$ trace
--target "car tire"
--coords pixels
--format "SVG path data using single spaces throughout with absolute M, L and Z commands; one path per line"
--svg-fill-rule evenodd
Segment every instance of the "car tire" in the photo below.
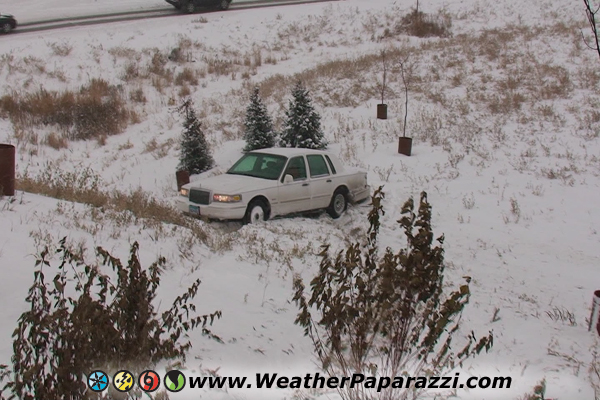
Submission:
M 244 224 L 253 224 L 261 222 L 268 220 L 268 208 L 264 201 L 258 199 L 250 202 L 247 208 L 243 221 Z
M 195 12 L 196 10 L 195 3 L 194 5 L 194 0 L 183 0 L 181 3 L 181 9 L 186 13 L 191 14 Z
M 219 9 L 222 10 L 227 10 L 229 8 L 231 1 L 232 0 L 221 0 L 219 5 Z
M 327 210 L 328 214 L 334 219 L 338 218 L 346 211 L 347 207 L 347 199 L 346 192 L 341 189 L 336 189 L 332 197 L 331 202 Z
M 10 23 L 3 23 L 1 27 L 2 32 L 7 34 L 11 32 L 12 31 L 12 27 Z

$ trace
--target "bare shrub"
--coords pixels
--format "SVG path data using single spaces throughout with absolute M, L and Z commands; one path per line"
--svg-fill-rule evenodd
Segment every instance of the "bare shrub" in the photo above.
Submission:
M 592 0 L 583 0 L 584 2 L 586 14 L 593 36 L 593 40 L 588 41 L 585 37 L 583 38 L 586 45 L 591 49 L 597 52 L 600 57 L 600 48 L 599 37 L 596 19 L 599 8 L 592 5 Z M 582 34 L 583 37 L 583 31 Z
M 475 204 L 475 199 L 473 193 L 470 193 L 470 195 L 464 195 L 462 201 L 465 208 L 465 209 L 469 210 L 474 208 Z
M 409 35 L 423 38 L 426 37 L 447 37 L 451 36 L 451 27 L 452 25 L 450 16 L 445 14 L 433 15 L 427 14 L 415 9 L 404 16 L 396 28 L 397 33 L 404 33 Z
M 264 63 L 266 64 L 277 65 L 278 62 L 276 57 L 274 55 L 270 54 L 268 54 L 264 59 Z
M 555 306 L 551 311 L 546 311 L 546 315 L 553 321 L 558 321 L 569 324 L 571 326 L 577 326 L 576 318 L 574 313 L 565 308 L 560 308 Z
M 130 61 L 125 64 L 123 72 L 121 76 L 121 79 L 126 82 L 129 82 L 139 77 L 140 76 L 140 72 L 138 63 L 135 61 Z
M 66 57 L 66 56 L 70 55 L 71 52 L 73 48 L 73 46 L 66 42 L 64 42 L 59 44 L 57 43 L 50 43 L 46 44 L 52 49 L 53 54 L 62 57 Z
M 155 49 L 152 53 L 150 61 L 147 65 L 147 69 L 149 73 L 157 75 L 162 76 L 166 75 L 166 71 L 165 66 L 167 64 L 168 58 L 157 49 Z
M 519 399 L 520 400 L 544 400 L 546 399 L 545 395 L 546 389 L 546 382 L 544 378 L 539 384 L 534 387 L 533 392 L 534 393 L 524 395 L 524 396 Z
M 73 122 L 73 112 L 76 101 L 76 94 L 70 91 L 64 92 L 50 92 L 41 87 L 38 91 L 22 95 L 16 92 L 5 95 L 0 99 L 0 108 L 5 117 L 10 118 L 14 125 L 29 126 L 57 125 L 64 128 L 72 126 Z
M 121 46 L 117 46 L 119 47 L 114 47 L 108 50 L 108 53 L 115 58 L 122 58 L 130 60 L 134 60 L 139 61 L 140 57 L 141 57 L 138 51 L 134 49 Z
M 514 91 L 512 92 L 505 92 L 500 95 L 495 94 L 491 95 L 487 98 L 487 102 L 488 110 L 493 114 L 507 114 L 519 111 L 526 100 L 526 98 L 523 94 L 519 92 Z
M 190 96 L 191 94 L 191 90 L 189 86 L 185 85 L 183 85 L 180 89 L 178 93 L 179 97 L 184 98 L 186 98 Z
M 213 74 L 219 76 L 226 76 L 230 75 L 235 72 L 234 65 L 232 61 L 230 60 L 218 58 L 208 57 L 204 57 L 204 61 L 206 62 L 207 66 L 207 74 Z
M 151 153 L 157 159 L 163 158 L 168 155 L 169 150 L 171 149 L 175 142 L 172 138 L 169 139 L 162 143 L 159 143 L 155 137 L 145 144 L 144 153 Z
M 100 186 L 101 182 L 100 178 L 91 168 L 80 168 L 73 172 L 69 172 L 58 169 L 54 165 L 48 164 L 42 173 L 36 176 L 31 176 L 27 174 L 18 177 L 16 181 L 17 190 L 39 194 L 59 199 L 86 204 L 96 207 L 102 207 L 106 210 L 112 210 L 118 212 L 131 212 L 136 218 L 145 219 L 145 226 L 157 226 L 163 223 L 168 223 L 188 228 L 202 243 L 207 243 L 209 236 L 203 227 L 168 204 L 157 199 L 148 193 L 138 188 L 127 193 L 118 191 L 106 192 L 101 190 Z
M 540 64 L 539 67 L 540 81 L 538 85 L 538 92 L 542 99 L 546 99 L 565 98 L 572 90 L 574 85 L 572 83 L 569 71 L 565 68 L 561 66 L 555 66 L 547 64 Z
M 318 86 L 320 93 L 315 94 L 315 102 L 328 106 L 355 107 L 381 93 L 381 86 L 375 82 L 371 85 L 358 83 L 365 73 L 370 72 L 376 65 L 381 64 L 381 53 L 375 53 L 353 58 L 333 60 L 321 63 L 314 67 L 290 76 L 275 74 L 258 83 L 260 91 L 265 98 L 271 98 L 274 102 L 283 105 L 285 101 L 285 90 L 289 89 L 298 80 L 304 81 L 307 87 Z M 388 48 L 386 52 L 386 59 L 400 59 L 410 48 Z M 386 85 L 385 93 L 390 97 L 395 96 L 395 90 Z
M 80 168 L 73 172 L 64 171 L 57 168 L 52 164 L 48 164 L 39 175 L 32 177 L 27 174 L 18 177 L 16 184 L 18 190 L 45 195 L 50 197 L 89 204 L 99 207 L 104 205 L 108 202 L 108 197 L 100 191 L 100 178 L 91 168 Z
M 57 150 L 61 149 L 68 148 L 68 140 L 66 136 L 64 135 L 60 135 L 55 132 L 50 132 L 52 133 L 48 134 L 44 140 L 44 143 L 52 148 Z
M 130 110 L 127 110 L 129 116 L 128 121 L 129 124 L 134 125 L 140 123 L 142 120 L 140 114 L 136 111 L 132 109 L 128 109 Z
M 33 67 L 34 70 L 39 73 L 44 73 L 46 70 L 46 62 L 43 60 L 37 57 L 32 56 L 28 56 L 23 59 L 23 60 L 26 65 Z
M 42 88 L 34 92 L 22 95 L 14 92 L 0 98 L 0 111 L 16 125 L 27 126 L 56 126 L 69 133 L 69 139 L 88 139 L 103 135 L 111 135 L 119 133 L 126 127 L 130 117 L 120 89 L 101 79 L 93 79 L 86 85 L 81 87 L 79 92 L 66 91 L 62 92 L 48 91 Z
M 93 79 L 90 83 L 82 88 L 78 96 L 76 105 L 74 109 L 74 121 L 72 135 L 73 139 L 89 139 L 103 134 L 108 135 L 120 133 L 127 125 L 130 115 L 127 109 L 120 90 L 116 87 L 101 79 Z
M 67 82 L 67 76 L 63 69 L 59 68 L 55 68 L 55 69 L 51 71 L 47 71 L 47 76 L 53 79 L 57 79 L 61 82 Z
M 158 93 L 163 94 L 165 89 L 165 85 L 168 85 L 168 81 L 167 83 L 163 78 L 159 77 L 152 77 L 151 79 L 151 83 Z
M 545 177 L 552 180 L 557 179 L 561 180 L 565 185 L 573 186 L 575 182 L 572 176 L 572 169 L 568 167 L 564 166 L 559 168 L 541 168 L 540 173 Z
M 190 68 L 186 67 L 175 77 L 175 84 L 179 86 L 191 85 L 194 86 L 198 85 L 198 79 L 194 70 Z
M 297 275 L 294 280 L 294 300 L 300 311 L 295 322 L 303 327 L 305 335 L 311 339 L 322 368 L 331 376 L 348 376 L 359 373 L 380 380 L 385 377 L 418 376 L 442 376 L 466 359 L 492 347 L 493 333 L 478 340 L 472 332 L 465 346 L 456 355 L 449 346 L 461 322 L 460 316 L 468 301 L 470 279 L 456 291 L 444 294 L 443 235 L 437 239 L 438 243 L 433 247 L 434 235 L 431 228 L 431 207 L 423 191 L 417 215 L 414 211 L 414 201 L 410 198 L 402 208 L 402 217 L 399 223 L 404 230 L 408 245 L 395 253 L 389 246 L 379 255 L 378 235 L 381 217 L 384 213 L 381 201 L 384 196 L 380 186 L 372 197 L 372 208 L 368 216 L 370 225 L 366 243 L 351 243 L 331 259 L 328 244 L 322 246 L 319 274 L 310 283 L 310 297 L 306 295 L 303 280 Z M 375 390 L 348 386 L 337 389 L 343 400 L 391 399 L 400 400 L 419 398 L 423 388 L 402 389 L 389 387 L 389 381 L 387 386 L 380 386 Z
M 177 47 L 172 49 L 170 53 L 169 52 L 168 60 L 177 63 L 181 63 L 185 62 L 185 58 L 184 53 L 180 47 Z
M 118 150 L 121 151 L 130 149 L 134 147 L 133 143 L 128 139 L 124 144 L 119 145 Z
M 208 325 L 222 316 L 220 310 L 206 315 L 196 316 L 193 300 L 198 292 L 200 280 L 195 280 L 182 295 L 176 297 L 171 306 L 159 315 L 155 298 L 167 263 L 163 256 L 144 270 L 139 259 L 139 245 L 135 241 L 131 246 L 127 265 L 99 246 L 96 250 L 97 261 L 89 263 L 75 250 L 68 245 L 65 237 L 60 241 L 56 251 L 60 258 L 60 265 L 52 265 L 52 255 L 47 246 L 36 258 L 33 283 L 26 299 L 31 309 L 21 314 L 13 336 L 12 376 L 14 380 L 7 383 L 4 388 L 20 399 L 72 400 L 79 399 L 97 399 L 101 396 L 89 391 L 84 377 L 100 367 L 111 375 L 124 368 L 138 374 L 164 360 L 183 359 L 192 344 L 183 333 L 198 328 L 209 337 L 217 337 L 208 330 Z M 110 398 L 125 398 L 113 388 L 108 388 Z M 46 274 L 54 274 L 53 285 L 45 280 Z M 141 397 L 142 391 L 135 388 L 133 392 Z
M 131 91 L 129 95 L 130 100 L 139 103 L 145 104 L 147 101 L 147 99 L 144 93 L 142 86 Z
M 515 223 L 518 223 L 521 217 L 521 210 L 518 202 L 516 198 L 512 197 L 511 197 L 510 201 L 511 207 L 511 213 L 513 216 Z
M 594 390 L 594 396 L 595 400 L 600 399 L 600 358 L 598 350 L 598 343 L 596 339 L 596 345 L 592 349 L 592 360 L 589 366 L 588 371 L 591 384 Z M 0 378 L 1 376 L 1 369 L 0 371 Z

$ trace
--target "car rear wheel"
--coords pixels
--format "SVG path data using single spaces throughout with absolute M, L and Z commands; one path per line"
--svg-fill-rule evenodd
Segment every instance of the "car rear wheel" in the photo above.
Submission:
M 347 202 L 346 193 L 341 189 L 337 189 L 334 193 L 332 197 L 330 205 L 327 211 L 330 216 L 335 219 L 339 218 L 343 214 L 347 208 Z
M 193 0 L 183 0 L 181 4 L 181 9 L 185 12 L 191 14 L 195 12 L 196 10 L 196 8 Z
M 221 0 L 219 6 L 220 9 L 223 10 L 227 10 L 229 8 L 231 1 L 232 0 Z
M 253 224 L 265 221 L 268 219 L 268 208 L 265 203 L 261 200 L 253 200 L 248 206 L 243 222 L 246 224 Z
M 6 33 L 10 33 L 12 29 L 12 25 L 11 27 L 10 23 L 5 23 L 1 25 L 2 32 Z

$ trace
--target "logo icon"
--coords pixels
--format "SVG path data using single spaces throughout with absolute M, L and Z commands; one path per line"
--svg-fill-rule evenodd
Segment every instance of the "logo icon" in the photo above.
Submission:
M 167 390 L 174 392 L 178 392 L 182 390 L 185 386 L 185 382 L 186 378 L 182 372 L 178 370 L 172 370 L 167 372 L 164 378 L 164 384 Z
M 119 370 L 113 377 L 113 385 L 117 391 L 122 392 L 127 392 L 133 387 L 134 379 L 133 374 L 126 370 Z
M 141 389 L 145 392 L 153 392 L 157 390 L 160 385 L 160 378 L 156 372 L 151 370 L 146 370 L 139 376 L 138 380 L 138 384 Z
M 87 382 L 88 386 L 92 391 L 97 392 L 101 392 L 107 389 L 109 383 L 107 374 L 100 370 L 96 370 L 91 372 L 88 376 Z

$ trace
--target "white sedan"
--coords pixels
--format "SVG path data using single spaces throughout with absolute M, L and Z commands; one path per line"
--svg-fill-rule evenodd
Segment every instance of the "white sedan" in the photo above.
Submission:
M 183 212 L 198 217 L 202 216 L 210 219 L 229 220 L 242 220 L 246 223 L 264 221 L 275 216 L 312 210 L 326 209 L 333 218 L 337 218 L 346 210 L 348 202 L 354 203 L 367 199 L 370 195 L 370 188 L 367 182 L 367 172 L 356 168 L 345 168 L 335 155 L 322 151 L 298 148 L 270 148 L 248 152 L 224 174 L 183 185 L 177 203 L 178 208 Z

